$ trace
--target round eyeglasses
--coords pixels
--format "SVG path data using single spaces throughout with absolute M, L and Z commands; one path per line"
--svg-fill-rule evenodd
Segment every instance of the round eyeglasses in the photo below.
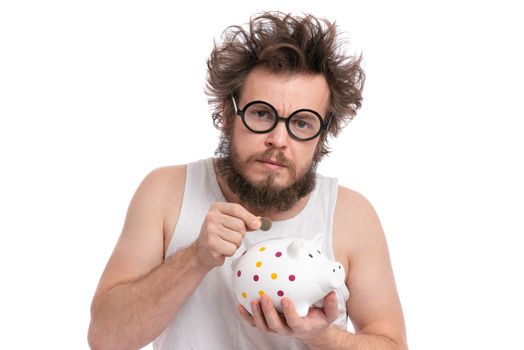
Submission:
M 319 136 L 323 130 L 326 130 L 329 123 L 324 123 L 320 115 L 315 111 L 308 109 L 300 109 L 293 112 L 289 117 L 285 118 L 279 116 L 275 108 L 267 102 L 258 100 L 247 103 L 242 109 L 238 108 L 232 95 L 232 99 L 236 113 L 241 119 L 245 127 L 249 130 L 255 133 L 267 133 L 275 129 L 279 121 L 284 122 L 290 136 L 295 139 L 301 141 L 309 141 Z

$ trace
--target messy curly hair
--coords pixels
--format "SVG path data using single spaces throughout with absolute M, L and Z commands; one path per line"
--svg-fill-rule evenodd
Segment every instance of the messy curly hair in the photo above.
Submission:
M 212 117 L 215 127 L 222 129 L 224 118 L 231 119 L 235 114 L 230 95 L 238 97 L 247 76 L 255 67 L 263 67 L 276 74 L 302 73 L 323 74 L 330 88 L 330 101 L 328 112 L 332 116 L 329 126 L 328 133 L 323 134 L 319 152 L 321 156 L 328 153 L 327 142 L 327 134 L 337 136 L 341 129 L 354 117 L 362 102 L 362 91 L 365 79 L 365 74 L 361 67 L 362 56 L 352 56 L 345 53 L 344 43 L 338 37 L 337 26 L 325 19 L 319 19 L 311 15 L 295 16 L 279 12 L 265 12 L 252 17 L 246 29 L 240 26 L 229 26 L 222 34 L 223 43 L 216 43 L 207 61 L 208 72 L 205 92 L 208 96 L 208 101 L 213 111 Z M 227 127 L 233 123 L 226 123 Z

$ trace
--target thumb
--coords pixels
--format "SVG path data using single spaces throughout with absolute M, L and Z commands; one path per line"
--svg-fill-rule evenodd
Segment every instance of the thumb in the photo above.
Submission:
M 338 314 L 338 302 L 336 294 L 333 290 L 324 299 L 324 305 L 323 309 L 326 316 L 327 321 L 330 323 L 334 321 L 337 318 Z
M 254 216 L 253 216 L 252 220 L 250 220 L 248 225 L 246 225 L 246 226 L 247 231 L 255 231 L 261 228 L 261 222 L 260 217 Z

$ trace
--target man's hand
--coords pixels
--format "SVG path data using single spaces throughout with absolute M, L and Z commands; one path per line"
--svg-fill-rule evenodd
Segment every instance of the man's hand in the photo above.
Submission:
M 242 318 L 252 326 L 264 332 L 276 333 L 297 338 L 305 341 L 321 332 L 326 330 L 331 323 L 335 320 L 338 314 L 338 304 L 335 292 L 330 292 L 324 299 L 324 305 L 322 309 L 318 308 L 311 308 L 307 316 L 303 318 L 298 315 L 296 311 L 293 303 L 290 299 L 282 298 L 281 303 L 283 314 L 279 314 L 273 305 L 270 298 L 265 294 L 258 300 L 251 301 L 252 317 L 249 313 L 241 304 L 237 306 L 239 312 Z
M 246 232 L 256 230 L 260 227 L 260 222 L 259 218 L 252 214 L 239 204 L 231 203 L 214 203 L 211 206 L 202 225 L 199 236 L 192 246 L 199 263 L 203 267 L 207 269 L 211 269 L 224 263 L 225 258 L 233 255 L 241 244 Z

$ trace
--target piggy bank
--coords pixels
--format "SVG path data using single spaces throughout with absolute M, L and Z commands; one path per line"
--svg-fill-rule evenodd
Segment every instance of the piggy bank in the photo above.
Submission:
M 345 272 L 343 267 L 340 263 L 328 259 L 320 250 L 323 235 L 319 234 L 308 240 L 296 237 L 289 237 L 269 240 L 257 243 L 248 249 L 238 258 L 232 262 L 234 291 L 238 301 L 251 313 L 250 300 L 258 299 L 264 294 L 270 297 L 276 309 L 281 313 L 281 298 L 285 297 L 292 300 L 298 314 L 302 317 L 306 316 L 310 307 L 314 305 L 318 307 L 322 306 L 323 298 L 330 292 L 343 285 L 345 278 Z

